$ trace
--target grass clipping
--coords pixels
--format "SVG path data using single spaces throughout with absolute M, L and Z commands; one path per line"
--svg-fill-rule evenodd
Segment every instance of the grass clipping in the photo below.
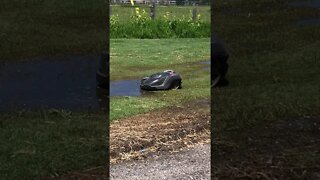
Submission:
M 172 152 L 181 150 L 199 143 L 208 143 L 210 140 L 210 124 L 209 105 L 203 103 L 191 104 L 184 106 L 167 108 L 160 111 L 155 111 L 144 114 L 134 116 L 116 121 L 110 125 L 110 159 L 111 163 L 116 163 L 120 161 L 134 159 L 142 158 L 151 153 L 162 151 L 168 151 Z

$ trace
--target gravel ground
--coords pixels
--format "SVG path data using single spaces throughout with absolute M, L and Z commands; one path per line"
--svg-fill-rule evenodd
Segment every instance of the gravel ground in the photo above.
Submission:
M 133 180 L 136 179 L 142 180 L 143 179 L 202 179 L 210 179 L 210 144 L 201 144 L 180 152 L 170 153 L 165 153 L 154 156 L 146 159 L 147 160 L 132 161 L 115 164 L 110 166 L 110 179 L 114 180 L 127 179 Z

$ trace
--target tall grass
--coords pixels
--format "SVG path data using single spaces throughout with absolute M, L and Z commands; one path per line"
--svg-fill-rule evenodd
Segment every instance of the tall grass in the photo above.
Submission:
M 110 20 L 110 38 L 137 38 L 141 39 L 168 38 L 195 38 L 210 37 L 210 22 L 203 21 L 201 18 L 201 14 L 198 13 L 196 18 L 194 18 L 193 20 L 191 10 L 188 17 L 184 15 L 181 17 L 177 17 L 171 13 L 167 12 L 162 16 L 152 20 L 143 8 L 141 13 L 140 8 L 136 7 L 135 14 L 131 16 L 129 20 L 125 22 L 121 21 L 118 14 L 111 15 Z
M 210 37 L 210 24 L 201 24 L 200 26 L 196 26 L 190 23 L 183 21 L 180 22 L 178 21 L 173 22 L 173 24 L 170 24 L 163 20 L 148 20 L 144 25 L 134 23 L 122 24 L 115 26 L 117 27 L 111 26 L 110 38 L 138 38 L 142 39 L 165 38 L 195 38 Z

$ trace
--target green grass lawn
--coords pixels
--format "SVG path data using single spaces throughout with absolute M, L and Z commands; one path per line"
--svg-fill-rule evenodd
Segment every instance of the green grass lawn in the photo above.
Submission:
M 112 120 L 132 115 L 149 111 L 154 109 L 181 103 L 201 98 L 210 98 L 210 72 L 200 70 L 204 65 L 200 65 L 199 61 L 209 60 L 210 54 L 210 38 L 192 39 L 184 39 L 157 39 L 153 40 L 149 39 L 111 39 L 110 50 L 111 57 L 110 62 L 110 80 L 133 79 L 139 79 L 144 76 L 168 69 L 173 69 L 181 74 L 183 80 L 182 89 L 174 91 L 165 91 L 157 92 L 153 95 L 144 97 L 111 97 L 110 102 L 110 119 Z
M 308 129 L 318 124 L 320 115 L 320 29 L 320 25 L 300 26 L 296 23 L 302 19 L 320 18 L 320 11 L 317 9 L 289 7 L 288 3 L 296 0 L 263 0 L 259 1 L 251 0 L 241 1 L 233 0 L 231 1 L 217 1 L 213 5 L 213 25 L 214 32 L 223 38 L 230 53 L 229 63 L 230 67 L 227 77 L 230 83 L 228 87 L 219 88 L 211 90 L 212 100 L 212 135 L 215 151 L 214 157 L 216 161 L 214 174 L 215 178 L 233 176 L 229 179 L 246 176 L 254 179 L 259 176 L 253 176 L 257 172 L 267 175 L 269 179 L 313 179 L 312 174 L 319 171 L 319 144 L 311 139 L 319 139 L 319 131 Z M 310 121 L 310 117 L 315 117 L 315 122 Z M 267 163 L 267 159 L 271 159 L 271 163 Z M 293 127 L 299 125 L 299 129 Z
M 214 24 L 214 31 L 224 38 L 230 52 L 230 69 L 226 78 L 230 81 L 230 86 L 225 88 L 215 89 L 212 92 L 213 104 L 212 108 L 214 125 L 213 127 L 217 135 L 223 136 L 225 131 L 229 129 L 235 129 L 248 128 L 265 122 L 304 116 L 306 115 L 315 116 L 320 116 L 320 101 L 319 97 L 320 87 L 320 26 L 297 26 L 295 23 L 302 18 L 311 18 L 320 16 L 320 12 L 316 9 L 308 9 L 304 8 L 296 9 L 287 5 L 288 1 L 265 1 L 258 2 L 249 0 L 241 4 L 237 1 L 226 3 L 216 3 L 213 9 L 213 18 L 216 20 Z
M 74 54 L 98 54 L 105 52 L 107 39 L 106 33 L 107 5 L 106 0 L 98 0 L 94 2 L 86 0 L 74 0 L 62 1 L 54 0 L 50 1 L 36 0 L 25 1 L 23 0 L 18 1 L 2 0 L 0 3 L 0 50 L 0 61 L 22 60 L 34 57 L 45 56 L 54 56 Z
M 73 170 L 80 170 L 105 165 L 107 160 L 107 125 L 106 121 L 107 117 L 101 113 L 71 113 L 66 111 L 46 110 L 47 111 L 31 112 L 5 113 L 0 113 L 0 138 L 1 142 L 0 149 L 0 169 L 1 179 L 37 179 L 40 177 L 48 177 L 53 175 L 66 173 Z
M 163 17 L 168 11 L 172 16 L 176 16 L 177 18 L 181 18 L 185 15 L 185 18 L 191 17 L 192 15 L 193 6 L 157 6 L 156 9 L 156 18 Z M 134 15 L 135 13 L 135 5 L 134 7 L 130 6 L 111 6 L 111 15 L 119 15 L 119 20 L 123 22 L 126 22 L 130 20 L 130 16 Z M 198 13 L 200 13 L 201 17 L 201 19 L 205 22 L 209 22 L 209 24 L 211 20 L 210 17 L 210 6 L 198 6 Z M 140 8 L 140 13 L 143 9 L 148 13 L 146 14 L 150 14 L 150 7 L 148 6 L 142 5 L 138 5 L 136 6 Z M 190 12 L 191 10 L 191 14 L 190 16 Z

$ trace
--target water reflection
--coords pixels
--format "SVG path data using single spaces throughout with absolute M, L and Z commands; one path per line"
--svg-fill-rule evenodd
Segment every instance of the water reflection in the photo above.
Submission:
M 6 111 L 24 109 L 52 108 L 72 110 L 97 110 L 103 108 L 101 102 L 103 102 L 100 97 L 97 96 L 96 79 L 95 75 L 98 68 L 98 62 L 101 56 L 82 56 L 80 57 L 68 57 L 56 59 L 36 59 L 21 63 L 8 63 L 0 65 L 0 111 Z
M 136 79 L 132 80 L 125 80 L 111 81 L 110 84 L 110 96 L 138 96 L 149 95 L 153 93 L 152 91 L 145 91 L 140 89 L 140 79 Z

